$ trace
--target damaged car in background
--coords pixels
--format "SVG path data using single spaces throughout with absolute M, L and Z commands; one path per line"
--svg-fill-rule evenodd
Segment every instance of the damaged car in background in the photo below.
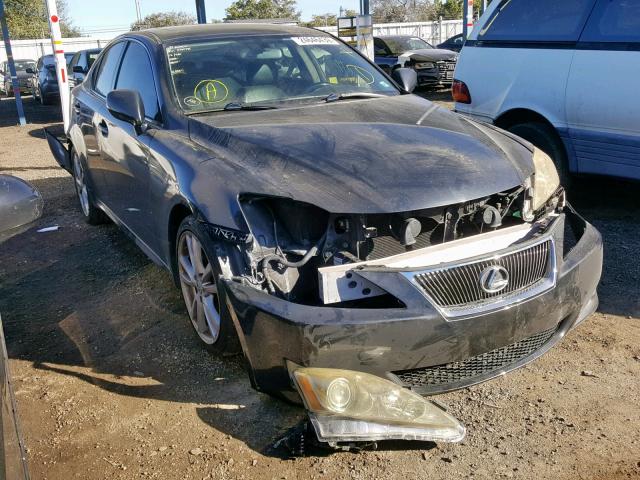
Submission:
M 425 396 L 462 388 L 499 376 L 541 356 L 597 308 L 603 249 L 600 234 L 571 208 L 550 157 L 519 138 L 489 125 L 476 123 L 411 94 L 417 83 L 412 69 L 395 69 L 392 78 L 339 39 L 318 31 L 288 26 L 235 24 L 164 28 L 126 34 L 112 41 L 72 96 L 72 122 L 64 138 L 47 137 L 56 160 L 73 174 L 82 214 L 92 225 L 110 219 L 126 231 L 153 260 L 171 272 L 181 290 L 192 326 L 205 348 L 217 353 L 243 351 L 254 388 L 305 405 L 319 440 L 329 444 L 390 439 L 460 441 L 465 435 L 464 425 Z

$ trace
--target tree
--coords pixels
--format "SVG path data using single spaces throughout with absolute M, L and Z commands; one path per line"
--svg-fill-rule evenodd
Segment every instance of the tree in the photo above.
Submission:
M 438 17 L 442 17 L 444 19 L 461 19 L 463 15 L 463 0 L 448 0 L 444 1 L 440 0 L 435 0 L 435 7 Z M 479 1 L 478 4 L 479 7 Z
M 307 23 L 307 26 L 312 27 L 316 27 L 333 26 L 337 25 L 337 14 L 325 13 L 327 14 L 313 15 L 311 21 Z
M 184 25 L 196 24 L 196 18 L 192 15 L 185 12 L 174 12 L 160 12 L 147 15 L 142 20 L 135 22 L 131 25 L 131 30 L 136 31 L 151 28 Z
M 373 0 L 371 3 L 374 22 L 379 23 L 388 23 L 418 21 L 429 21 L 437 19 L 436 10 L 435 6 L 431 0 Z
M 7 22 L 11 38 L 15 40 L 45 38 L 50 36 L 49 32 L 48 13 L 45 4 L 43 0 L 5 0 L 5 9 Z M 63 37 L 78 37 L 82 35 L 79 30 L 73 26 L 70 16 L 68 14 L 68 8 L 65 0 L 57 0 L 58 14 L 60 21 L 61 32 Z
M 297 5 L 295 0 L 237 0 L 226 9 L 226 20 L 257 19 L 286 19 L 299 20 L 301 13 L 296 10 Z

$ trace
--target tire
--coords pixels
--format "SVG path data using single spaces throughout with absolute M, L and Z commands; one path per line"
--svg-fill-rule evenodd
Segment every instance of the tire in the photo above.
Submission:
M 561 185 L 568 189 L 572 183 L 572 176 L 568 164 L 566 149 L 557 133 L 551 126 L 541 122 L 530 122 L 514 125 L 508 128 L 508 131 L 528 141 L 550 156 L 557 168 L 560 179 Z
M 106 214 L 95 205 L 93 200 L 88 177 L 86 175 L 86 166 L 78 154 L 73 149 L 71 153 L 74 181 L 76 192 L 79 202 L 81 212 L 86 222 L 90 225 L 98 225 L 106 223 L 108 220 Z
M 218 291 L 218 281 L 221 271 L 218 261 L 215 247 L 207 234 L 192 215 L 183 220 L 178 230 L 176 238 L 175 269 L 185 305 L 190 322 L 202 346 L 211 353 L 217 355 L 234 354 L 240 351 L 239 344 L 234 326 L 229 316 L 223 310 Z

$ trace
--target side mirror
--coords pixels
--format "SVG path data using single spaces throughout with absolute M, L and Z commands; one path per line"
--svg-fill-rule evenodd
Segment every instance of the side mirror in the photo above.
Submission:
M 35 74 L 35 70 L 32 68 L 30 67 L 26 69 L 26 73 L 33 75 Z
M 417 87 L 418 79 L 416 71 L 410 68 L 398 68 L 392 72 L 392 76 L 393 80 L 397 82 L 407 93 L 412 93 L 415 89 Z
M 145 111 L 142 97 L 138 91 L 122 89 L 112 91 L 108 94 L 106 104 L 107 108 L 112 115 L 118 119 L 132 124 L 137 128 L 141 127 L 145 121 Z
M 85 74 L 86 73 L 84 68 L 81 66 L 76 65 L 76 66 L 73 67 L 73 73 Z
M 43 209 L 43 200 L 39 192 L 30 184 L 18 178 L 11 176 L 2 174 L 0 177 L 0 243 L 8 239 L 13 236 L 23 232 L 28 226 L 42 215 Z

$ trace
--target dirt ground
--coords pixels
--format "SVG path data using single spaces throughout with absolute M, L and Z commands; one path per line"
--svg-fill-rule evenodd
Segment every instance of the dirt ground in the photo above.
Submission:
M 27 99 L 28 127 L 15 127 L 13 104 L 4 98 L 0 103 L 0 172 L 13 174 L 33 182 L 46 198 L 45 214 L 32 229 L 0 246 L 0 302 L 17 400 L 33 479 L 298 479 L 437 479 L 441 478 L 604 479 L 640 478 L 640 205 L 637 184 L 598 179 L 580 179 L 572 202 L 604 235 L 606 250 L 600 309 L 547 355 L 528 367 L 482 385 L 438 397 L 468 428 L 467 438 L 459 445 L 392 442 L 381 444 L 379 450 L 356 453 L 331 453 L 314 450 L 299 458 L 288 458 L 272 445 L 305 417 L 301 410 L 252 391 L 240 358 L 213 358 L 199 347 L 178 293 L 167 274 L 154 265 L 113 225 L 90 227 L 82 223 L 70 176 L 56 166 L 40 130 L 43 125 L 58 121 L 56 107 L 40 107 Z M 38 228 L 59 225 L 58 232 L 36 233 Z M 435 97 L 446 102 L 446 93 Z

